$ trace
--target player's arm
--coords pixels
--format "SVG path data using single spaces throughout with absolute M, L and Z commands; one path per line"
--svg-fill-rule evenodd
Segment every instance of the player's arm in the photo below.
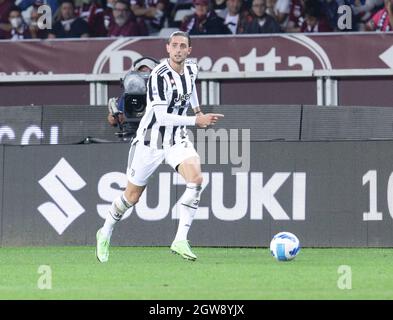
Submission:
M 203 112 L 202 112 L 200 107 L 197 93 L 196 89 L 196 85 L 194 83 L 194 86 L 191 97 L 190 98 L 190 103 L 195 115 L 198 116 L 199 116 L 203 115 Z
M 204 114 L 203 113 L 199 106 L 194 108 L 193 109 L 194 113 L 196 116 L 200 116 Z
M 194 86 L 190 99 L 190 103 L 195 115 L 197 116 L 196 123 L 197 126 L 201 128 L 205 128 L 210 125 L 214 125 L 218 120 L 220 118 L 225 117 L 221 114 L 206 114 L 206 115 L 201 111 L 199 102 L 195 83 L 194 82 Z M 196 68 L 195 72 L 197 73 L 198 69 Z
M 210 116 L 206 115 L 200 116 L 185 116 L 168 113 L 168 108 L 169 102 L 166 95 L 167 85 L 166 81 L 163 77 L 156 74 L 151 74 L 149 81 L 150 81 L 151 91 L 149 94 L 151 95 L 152 105 L 157 122 L 162 126 L 192 126 L 196 125 L 198 126 L 205 127 L 216 122 L 221 115 L 215 114 L 209 114 Z
M 167 92 L 168 85 L 165 79 L 161 76 L 153 72 L 149 77 L 148 86 L 148 93 L 154 113 L 156 119 L 160 126 L 174 126 L 191 125 L 195 125 L 196 117 L 189 117 L 171 114 L 167 110 L 170 102 L 168 101 Z
M 183 116 L 172 114 L 167 113 L 168 104 L 163 104 L 154 106 L 154 111 L 156 118 L 157 122 L 162 126 L 191 126 L 195 125 L 202 128 L 215 124 L 219 120 L 217 119 L 221 118 L 225 116 L 221 114 L 217 114 L 209 113 L 204 115 L 196 116 Z

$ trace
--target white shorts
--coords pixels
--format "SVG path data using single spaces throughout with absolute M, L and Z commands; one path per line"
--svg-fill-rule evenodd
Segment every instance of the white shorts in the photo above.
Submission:
M 163 149 L 157 149 L 146 146 L 141 141 L 131 146 L 129 153 L 127 169 L 127 179 L 133 184 L 139 186 L 145 186 L 148 182 L 149 178 L 163 161 L 164 160 L 175 170 L 177 170 L 177 166 L 187 159 L 193 157 L 199 157 L 193 145 L 190 141 L 185 141 Z

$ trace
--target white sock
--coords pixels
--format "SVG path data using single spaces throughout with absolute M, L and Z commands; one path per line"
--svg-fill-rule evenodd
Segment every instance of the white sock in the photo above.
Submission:
M 123 193 L 122 195 L 118 197 L 114 200 L 110 209 L 107 215 L 104 225 L 101 229 L 101 234 L 105 237 L 109 239 L 111 238 L 112 232 L 116 223 L 121 220 L 121 218 L 125 212 L 133 206 L 133 204 L 128 202 L 125 197 Z
M 200 198 L 201 186 L 194 183 L 187 183 L 185 191 L 181 198 L 180 205 L 178 208 L 179 212 L 179 223 L 177 232 L 175 237 L 174 242 L 182 240 L 187 240 L 187 236 L 198 207 Z

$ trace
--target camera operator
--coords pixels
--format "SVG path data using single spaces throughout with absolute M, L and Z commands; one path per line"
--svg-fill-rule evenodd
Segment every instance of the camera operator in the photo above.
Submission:
M 160 63 L 156 59 L 149 57 L 142 57 L 134 62 L 132 70 L 127 73 L 122 81 L 123 94 L 119 97 L 110 98 L 108 102 L 108 108 L 109 112 L 107 119 L 110 125 L 119 127 L 120 131 L 115 134 L 124 140 L 129 140 L 134 134 L 145 111 L 146 103 L 146 83 L 151 71 Z

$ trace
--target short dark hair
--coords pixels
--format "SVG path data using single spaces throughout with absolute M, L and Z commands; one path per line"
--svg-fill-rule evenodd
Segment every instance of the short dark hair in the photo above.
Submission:
M 126 5 L 129 10 L 131 10 L 130 7 L 130 3 L 126 0 L 116 0 L 114 4 L 115 6 L 118 2 L 119 3 Z
M 320 3 L 315 1 L 307 0 L 306 2 L 305 0 L 304 14 L 305 16 L 309 16 L 317 18 L 320 18 L 321 16 L 321 10 Z
M 20 7 L 16 5 L 12 5 L 14 6 L 10 6 L 12 7 L 10 8 L 9 13 L 13 11 L 19 11 L 17 12 L 22 13 L 22 11 Z
M 191 40 L 190 35 L 186 32 L 180 31 L 176 31 L 172 33 L 168 39 L 167 43 L 169 44 L 171 42 L 172 38 L 176 36 L 180 36 L 184 37 L 188 39 L 188 44 L 190 48 L 191 46 Z
M 60 7 L 63 3 L 68 3 L 72 4 L 73 7 L 75 7 L 75 4 L 73 0 L 60 0 L 59 3 Z

